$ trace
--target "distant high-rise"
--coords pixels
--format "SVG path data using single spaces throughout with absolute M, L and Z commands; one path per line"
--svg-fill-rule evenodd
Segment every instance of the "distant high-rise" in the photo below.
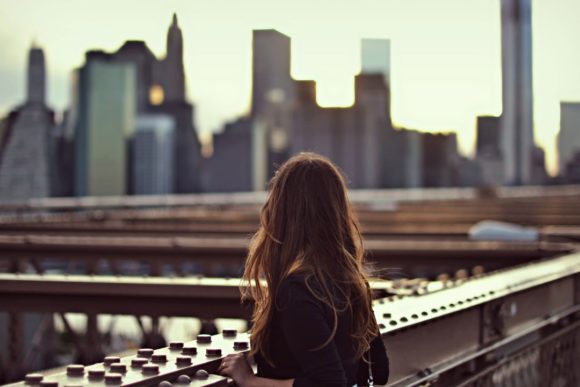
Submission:
M 33 46 L 29 52 L 27 82 L 27 103 L 35 103 L 44 104 L 46 95 L 46 86 L 45 63 L 44 54 L 41 48 Z
M 160 114 L 144 114 L 137 117 L 135 134 L 132 144 L 132 171 L 133 189 L 132 193 L 138 195 L 163 194 L 170 194 L 174 192 L 174 155 L 173 151 L 175 124 L 171 116 Z
M 361 40 L 361 73 L 366 74 L 383 74 L 386 84 L 390 87 L 391 63 L 391 49 L 390 40 L 386 39 L 372 39 L 366 38 Z
M 503 163 L 503 154 L 500 127 L 500 118 L 493 116 L 479 116 L 477 119 L 476 157 L 481 173 L 481 183 L 488 185 L 501 185 L 505 182 Z
M 558 144 L 559 166 L 560 174 L 564 174 L 566 171 L 567 165 L 574 159 L 576 155 L 580 153 L 580 102 L 562 102 L 560 105 L 560 130 L 558 136 Z
M 50 131 L 54 125 L 54 114 L 45 104 L 46 83 L 44 54 L 42 48 L 32 47 L 29 52 L 28 63 L 27 92 L 27 98 L 24 104 L 17 110 L 9 127 L 5 128 L 2 153 L 0 157 L 0 199 L 22 199 L 47 197 L 51 195 Z
M 133 64 L 116 62 L 108 54 L 94 51 L 87 53 L 85 65 L 78 72 L 77 97 L 72 99 L 78 103 L 72 107 L 75 112 L 76 121 L 75 134 L 75 196 L 128 195 L 128 186 L 129 158 L 128 153 L 129 141 L 134 131 L 136 108 L 136 76 Z
M 168 102 L 185 102 L 185 78 L 183 60 L 183 42 L 182 33 L 178 24 L 177 15 L 173 14 L 172 24 L 169 28 L 167 39 L 167 50 L 163 68 L 164 70 L 164 88 L 165 100 Z
M 253 56 L 252 99 L 251 112 L 253 116 L 257 116 L 267 114 L 270 109 L 271 105 L 279 105 L 293 101 L 294 95 L 294 85 L 290 74 L 291 58 L 291 39 L 287 36 L 275 30 L 253 30 Z
M 531 0 L 501 0 L 502 69 L 503 91 L 503 111 L 501 117 L 501 140 L 504 171 L 504 183 L 509 184 L 529 184 L 532 177 L 532 157 L 534 149 L 533 116 L 532 52 L 531 7 Z

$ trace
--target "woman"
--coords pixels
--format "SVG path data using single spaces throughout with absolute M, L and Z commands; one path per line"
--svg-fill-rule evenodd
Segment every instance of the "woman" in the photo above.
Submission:
M 245 356 L 240 354 L 226 356 L 220 367 L 220 372 L 233 378 L 238 386 L 341 386 L 366 385 L 372 376 L 376 384 L 385 384 L 389 376 L 388 359 L 371 306 L 371 293 L 367 278 L 363 270 L 363 252 L 361 235 L 349 203 L 344 179 L 336 167 L 324 157 L 311 153 L 300 153 L 281 166 L 271 181 L 268 198 L 261 211 L 259 229 L 252 239 L 243 278 L 250 285 L 243 289 L 243 298 L 255 300 L 251 338 L 252 349 L 258 372 L 254 374 Z

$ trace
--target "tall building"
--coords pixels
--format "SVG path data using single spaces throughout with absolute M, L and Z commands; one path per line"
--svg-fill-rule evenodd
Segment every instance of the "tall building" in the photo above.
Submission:
M 504 175 L 504 168 L 501 132 L 500 123 L 501 125 L 500 117 L 488 116 L 477 117 L 476 142 L 476 161 L 480 168 L 481 178 L 481 183 L 495 186 L 503 184 L 505 180 Z
M 131 163 L 132 193 L 137 195 L 170 194 L 174 192 L 173 176 L 174 172 L 174 155 L 173 151 L 175 124 L 171 116 L 159 114 L 142 114 L 137 117 L 135 134 L 132 142 Z
M 136 71 L 132 64 L 117 62 L 108 54 L 98 51 L 91 51 L 86 54 L 86 63 L 78 71 L 76 90 L 77 96 L 72 99 L 78 104 L 72 107 L 76 121 L 74 140 L 75 152 L 75 196 L 128 195 L 129 171 L 129 141 L 134 133 L 136 108 Z
M 24 200 L 30 198 L 39 198 L 51 196 L 50 141 L 50 133 L 54 123 L 54 113 L 45 105 L 46 91 L 45 60 L 43 50 L 34 46 L 29 50 L 28 63 L 27 86 L 26 101 L 10 118 L 4 128 L 2 141 L 3 145 L 0 157 L 0 199 Z
M 194 124 L 194 106 L 187 102 L 186 97 L 185 78 L 183 60 L 183 42 L 182 33 L 178 23 L 177 16 L 174 14 L 167 36 L 166 57 L 154 67 L 154 81 L 150 91 L 149 112 L 166 114 L 172 116 L 176 126 L 174 140 L 174 193 L 184 193 L 199 192 L 201 188 L 200 180 L 201 168 L 201 147 Z
M 384 156 L 388 131 L 392 130 L 388 113 L 389 94 L 382 74 L 358 74 L 355 79 L 355 104 L 348 108 L 322 108 L 316 104 L 315 83 L 311 81 L 297 81 L 297 92 L 299 99 L 293 110 L 291 155 L 302 151 L 313 151 L 326 156 L 338 165 L 346 175 L 350 188 L 378 188 L 384 186 L 386 162 Z
M 177 15 L 173 13 L 172 23 L 169 28 L 167 36 L 166 56 L 163 61 L 164 79 L 163 86 L 164 88 L 165 100 L 170 103 L 177 102 L 185 102 L 185 75 L 183 61 L 183 39 L 181 30 L 178 24 Z
M 447 187 L 456 186 L 458 182 L 457 169 L 459 158 L 457 150 L 457 138 L 455 133 L 446 134 L 422 133 L 422 145 L 423 155 L 422 159 L 423 183 L 423 187 Z
M 214 153 L 205 161 L 202 175 L 204 189 L 209 192 L 236 192 L 264 190 L 266 186 L 268 172 L 266 162 L 268 156 L 267 139 L 267 132 L 265 126 L 259 121 L 248 118 L 242 118 L 225 125 L 223 132 L 214 134 L 213 139 Z
M 254 120 L 258 120 L 265 126 L 268 133 L 269 148 L 270 152 L 268 163 L 270 167 L 270 174 L 273 173 L 273 164 L 282 162 L 287 158 L 292 136 L 292 111 L 295 101 L 295 85 L 291 75 L 291 38 L 275 30 L 253 30 L 252 87 L 252 98 L 250 115 Z
M 504 168 L 504 183 L 509 184 L 529 184 L 532 177 L 532 159 L 534 147 L 533 118 L 532 50 L 531 9 L 531 0 L 501 0 L 502 69 L 503 91 L 503 111 L 501 117 L 502 152 Z
M 568 164 L 574 159 L 576 154 L 580 153 L 580 102 L 562 102 L 560 105 L 560 129 L 558 137 L 559 170 L 562 175 L 566 170 Z

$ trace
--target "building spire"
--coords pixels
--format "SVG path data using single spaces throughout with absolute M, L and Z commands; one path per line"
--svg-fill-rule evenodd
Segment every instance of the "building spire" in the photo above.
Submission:
M 174 11 L 172 19 L 172 26 L 177 27 L 178 27 L 178 24 L 177 15 Z

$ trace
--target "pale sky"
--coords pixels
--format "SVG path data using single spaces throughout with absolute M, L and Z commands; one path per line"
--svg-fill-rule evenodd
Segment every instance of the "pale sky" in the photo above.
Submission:
M 205 133 L 221 128 L 224 122 L 248 111 L 251 91 L 251 30 L 262 28 L 274 28 L 292 37 L 292 76 L 297 79 L 313 79 L 318 81 L 318 103 L 324 106 L 344 106 L 353 103 L 353 77 L 360 69 L 360 38 L 391 38 L 392 117 L 396 125 L 427 131 L 457 131 L 463 154 L 473 154 L 476 115 L 499 115 L 501 111 L 501 78 L 499 0 L 297 0 L 287 1 L 265 0 L 92 0 L 0 0 L 0 116 L 23 100 L 25 89 L 25 69 L 28 49 L 34 40 L 44 48 L 48 74 L 48 102 L 55 109 L 60 112 L 70 103 L 70 70 L 82 64 L 85 50 L 98 48 L 114 51 L 127 39 L 143 39 L 157 56 L 164 55 L 166 34 L 173 12 L 177 12 L 183 33 L 188 96 L 196 104 L 196 122 L 199 130 Z M 555 137 L 559 128 L 559 101 L 580 101 L 580 0 L 533 0 L 533 52 L 535 127 L 536 142 L 547 150 L 549 167 L 552 173 L 556 170 Z

